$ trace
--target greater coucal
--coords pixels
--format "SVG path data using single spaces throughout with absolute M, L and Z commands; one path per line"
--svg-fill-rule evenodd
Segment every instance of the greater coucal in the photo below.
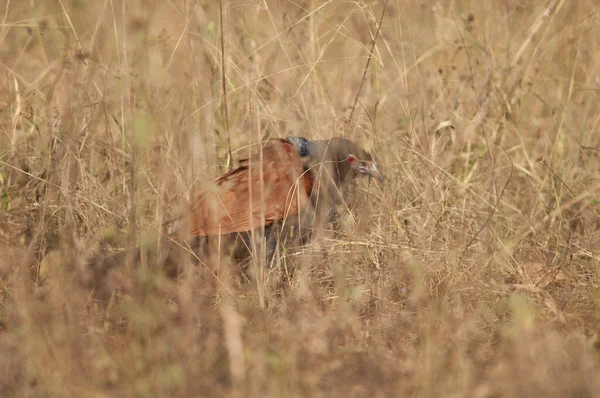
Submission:
M 383 182 L 383 175 L 369 153 L 350 140 L 339 137 L 325 140 L 309 141 L 302 137 L 290 137 L 286 139 L 274 139 L 266 141 L 259 152 L 246 159 L 242 159 L 238 168 L 224 174 L 216 179 L 213 187 L 200 193 L 190 206 L 190 217 L 177 236 L 178 240 L 186 240 L 196 246 L 212 237 L 226 245 L 235 240 L 232 252 L 237 259 L 247 258 L 252 246 L 251 234 L 263 228 L 267 244 L 267 260 L 269 261 L 280 237 L 292 231 L 305 243 L 310 238 L 311 232 L 335 212 L 335 207 L 345 199 L 349 185 L 356 176 L 367 175 Z

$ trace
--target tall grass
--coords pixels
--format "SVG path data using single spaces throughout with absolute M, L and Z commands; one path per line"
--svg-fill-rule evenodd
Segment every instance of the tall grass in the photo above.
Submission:
M 0 6 L 0 396 L 359 396 L 586 397 L 599 395 L 598 304 L 600 100 L 600 13 L 594 1 L 390 1 L 373 48 L 385 1 L 223 1 L 222 16 L 217 1 L 100 0 L 12 1 Z M 184 278 L 168 278 L 149 256 L 116 264 L 106 273 L 96 270 L 94 260 L 134 245 L 157 248 L 161 223 L 180 212 L 193 193 L 248 153 L 249 145 L 265 138 L 293 135 L 317 139 L 343 134 L 371 150 L 387 177 L 385 187 L 359 180 L 350 211 L 343 213 L 338 230 L 283 253 L 282 263 L 298 270 L 282 286 L 273 272 L 251 283 L 236 283 L 226 259 L 218 265 L 185 263 Z

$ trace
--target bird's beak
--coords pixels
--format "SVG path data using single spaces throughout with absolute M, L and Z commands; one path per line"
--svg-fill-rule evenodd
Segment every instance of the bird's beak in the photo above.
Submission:
M 368 161 L 364 161 L 359 168 L 359 169 L 362 173 L 370 176 L 383 183 L 385 179 L 384 175 L 381 172 L 377 166 L 375 162 Z

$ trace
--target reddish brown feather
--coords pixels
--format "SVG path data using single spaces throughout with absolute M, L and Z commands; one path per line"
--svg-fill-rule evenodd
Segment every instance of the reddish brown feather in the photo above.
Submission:
M 309 173 L 304 172 L 303 160 L 298 154 L 296 149 L 286 140 L 279 139 L 267 141 L 262 150 L 262 158 L 258 155 L 241 161 L 242 165 L 237 169 L 224 174 L 215 181 L 216 189 L 212 192 L 202 192 L 192 210 L 192 224 L 189 230 L 192 236 L 206 236 L 248 231 L 286 217 L 298 214 L 309 202 L 312 181 Z M 263 188 L 261 193 L 261 164 Z

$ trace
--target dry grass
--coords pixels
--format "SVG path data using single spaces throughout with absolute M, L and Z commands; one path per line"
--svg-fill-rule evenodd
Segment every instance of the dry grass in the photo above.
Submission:
M 384 1 L 224 1 L 223 55 L 218 1 L 99 0 L 9 1 L 0 6 L 0 396 L 354 396 L 587 397 L 600 395 L 600 356 L 598 338 L 599 168 L 600 10 L 594 1 L 390 1 L 351 122 L 346 121 L 359 89 Z M 299 269 L 284 287 L 270 281 L 237 285 L 227 278 L 227 264 L 218 270 L 219 284 L 200 266 L 188 265 L 185 278 L 170 280 L 148 260 L 137 267 L 121 263 L 107 279 L 104 294 L 90 287 L 89 258 L 134 244 L 154 245 L 161 222 L 177 212 L 193 190 L 228 168 L 228 134 L 234 161 L 245 153 L 247 144 L 268 136 L 302 135 L 313 139 L 345 134 L 373 151 L 389 180 L 383 190 L 362 180 L 356 205 L 341 231 L 321 237 L 299 252 L 289 250 L 284 262 Z M 221 72 L 226 70 L 227 109 L 224 113 Z

